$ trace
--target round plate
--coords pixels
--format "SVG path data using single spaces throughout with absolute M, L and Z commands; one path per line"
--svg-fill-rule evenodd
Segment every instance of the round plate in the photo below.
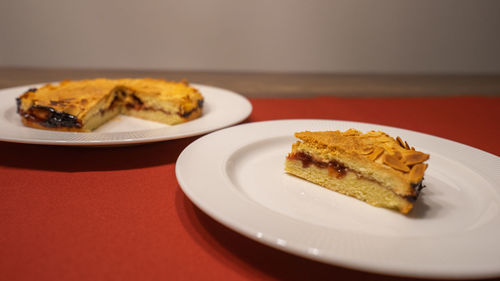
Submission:
M 30 128 L 23 125 L 17 112 L 15 99 L 30 88 L 42 86 L 40 84 L 0 90 L 0 127 L 2 131 L 0 135 L 0 141 L 38 144 L 59 145 L 89 145 L 93 146 L 104 145 L 120 145 L 144 143 L 168 140 L 181 138 L 203 134 L 241 122 L 251 114 L 252 107 L 249 101 L 241 95 L 228 90 L 204 85 L 191 84 L 201 92 L 204 97 L 203 115 L 197 119 L 184 123 L 172 126 L 122 115 L 118 116 L 92 132 L 88 133 L 74 132 L 62 132 Z
M 183 191 L 198 207 L 215 219 L 232 229 L 257 241 L 294 254 L 315 260 L 365 271 L 402 276 L 434 278 L 472 278 L 500 276 L 500 185 L 500 158 L 480 150 L 458 143 L 433 136 L 402 129 L 372 124 L 325 120 L 282 120 L 244 124 L 214 132 L 191 143 L 179 156 L 176 166 L 177 179 Z M 411 213 L 406 216 L 391 210 L 375 207 L 350 197 L 330 191 L 284 172 L 284 160 L 296 140 L 292 134 L 299 131 L 346 130 L 352 127 L 362 131 L 381 130 L 394 137 L 399 136 L 417 149 L 431 155 L 424 180 L 425 188 Z

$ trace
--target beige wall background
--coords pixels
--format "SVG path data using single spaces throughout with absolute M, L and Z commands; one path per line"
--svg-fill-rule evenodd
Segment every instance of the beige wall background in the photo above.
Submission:
M 430 0 L 411 1 L 401 0 L 334 0 L 330 1 L 268 0 L 241 1 L 237 0 L 177 1 L 145 0 L 141 1 L 81 0 L 77 1 L 49 0 L 2 0 L 0 4 L 0 66 L 43 67 L 107 68 L 220 71 L 279 71 L 308 72 L 388 73 L 500 73 L 500 1 Z

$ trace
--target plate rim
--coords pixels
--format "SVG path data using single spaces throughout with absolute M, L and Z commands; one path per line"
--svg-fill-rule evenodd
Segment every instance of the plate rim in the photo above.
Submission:
M 329 264 L 338 265 L 348 268 L 369 272 L 381 274 L 389 274 L 397 276 L 428 278 L 449 278 L 454 279 L 495 277 L 500 276 L 500 269 L 485 271 L 473 271 L 456 273 L 437 270 L 422 272 L 409 272 L 404 270 L 370 264 L 362 264 L 340 258 L 335 258 L 317 255 L 312 252 L 305 251 L 303 246 L 299 245 L 281 245 L 276 241 L 276 237 L 257 237 L 254 229 L 249 229 L 239 224 L 234 224 L 233 220 L 223 216 L 221 218 L 220 210 L 215 210 L 207 207 L 206 203 L 202 202 L 197 194 L 188 186 L 183 174 L 184 165 L 186 154 L 194 147 L 219 134 L 224 134 L 225 132 L 246 126 L 265 126 L 271 124 L 294 122 L 339 122 L 353 124 L 361 124 L 365 126 L 375 126 L 380 127 L 382 131 L 386 128 L 419 134 L 426 138 L 429 137 L 435 138 L 441 141 L 451 142 L 457 145 L 463 146 L 478 152 L 483 153 L 498 162 L 500 158 L 493 154 L 458 142 L 432 135 L 407 129 L 383 125 L 371 123 L 340 120 L 322 119 L 280 119 L 242 124 L 214 132 L 204 136 L 191 143 L 182 151 L 177 160 L 176 165 L 176 175 L 180 188 L 193 203 L 209 216 L 229 228 L 247 237 L 265 245 L 299 256 Z M 263 206 L 253 201 L 259 208 Z
M 64 137 L 59 139 L 28 137 L 7 137 L 0 134 L 0 141 L 14 143 L 42 145 L 73 146 L 123 146 L 165 141 L 190 137 L 206 134 L 221 129 L 240 123 L 249 117 L 253 110 L 253 106 L 247 97 L 231 90 L 209 85 L 195 83 L 191 83 L 190 85 L 201 90 L 203 96 L 215 98 L 214 92 L 220 93 L 231 100 L 233 103 L 237 103 L 241 110 L 237 114 L 235 113 L 223 122 L 203 128 L 192 129 L 175 133 L 173 134 L 168 132 L 168 127 L 133 131 L 119 132 L 67 132 L 44 130 L 25 127 L 20 127 L 19 130 L 29 130 L 35 132 L 35 136 L 47 134 L 55 136 L 59 135 Z M 1 112 L 0 123 L 8 122 L 4 116 L 6 110 L 10 109 L 16 104 L 12 100 L 12 106 L 9 105 L 7 99 L 19 96 L 22 90 L 35 87 L 40 87 L 49 83 L 60 83 L 56 82 L 39 83 L 0 89 L 0 106 L 5 107 L 5 111 Z M 131 138 L 119 137 L 120 134 L 131 133 L 142 132 L 142 137 Z M 69 136 L 84 136 L 83 134 L 97 138 L 89 140 L 72 140 Z M 200 122 L 204 116 L 181 124 L 175 125 L 177 128 L 187 124 L 193 121 Z M 143 135 L 148 132 L 155 132 L 157 135 L 149 137 Z M 212 101 L 208 100 L 208 105 L 217 105 Z M 212 114 L 225 114 L 222 111 L 208 114 Z M 215 101 L 220 103 L 221 99 L 217 96 Z M 162 134 L 161 130 L 167 131 Z M 99 135 L 104 135 L 100 139 Z M 207 104 L 206 98 L 204 103 Z M 109 137 L 107 140 L 106 135 Z M 14 92 L 19 91 L 19 93 Z

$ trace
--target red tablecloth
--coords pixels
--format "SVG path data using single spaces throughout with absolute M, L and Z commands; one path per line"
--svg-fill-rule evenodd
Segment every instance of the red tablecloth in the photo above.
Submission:
M 0 142 L 0 280 L 276 280 L 330 280 L 343 278 L 389 280 L 393 277 L 371 274 L 310 261 L 264 246 L 230 230 L 209 217 L 192 204 L 182 192 L 175 178 L 175 162 L 182 149 L 196 138 L 177 140 L 129 147 L 103 148 L 63 147 L 5 143 Z M 476 147 L 500 156 L 500 97 L 406 98 L 345 98 L 323 97 L 306 99 L 251 99 L 254 111 L 246 122 L 294 118 L 311 118 L 361 121 L 405 128 L 446 138 Z

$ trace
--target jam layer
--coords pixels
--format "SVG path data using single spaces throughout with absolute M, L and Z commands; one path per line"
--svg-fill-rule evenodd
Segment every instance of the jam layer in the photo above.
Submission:
M 316 160 L 311 156 L 305 153 L 301 152 L 290 154 L 286 157 L 291 160 L 300 160 L 305 169 L 311 165 L 315 165 L 319 168 L 327 168 L 330 176 L 334 176 L 339 179 L 344 177 L 346 174 L 348 169 L 343 165 L 337 161 L 333 161 L 325 162 Z
M 357 173 L 344 166 L 341 162 L 333 161 L 326 162 L 315 160 L 312 156 L 302 152 L 298 152 L 296 153 L 291 153 L 286 157 L 291 160 L 298 160 L 302 162 L 302 166 L 305 168 L 309 167 L 310 165 L 314 165 L 319 168 L 327 168 L 330 176 L 340 179 L 344 177 L 348 171 L 352 172 Z M 411 184 L 411 186 L 414 191 L 414 195 L 410 195 L 402 196 L 407 200 L 411 202 L 416 201 L 421 191 L 425 186 L 423 185 L 422 180 L 416 184 Z M 358 175 L 359 178 L 363 178 L 359 173 Z
M 157 107 L 146 106 L 141 99 L 134 94 L 131 94 L 131 100 L 126 102 L 124 105 L 127 109 L 140 110 L 156 111 L 160 111 L 166 114 L 171 114 L 170 112 L 164 111 L 166 110 L 155 108 Z M 177 113 L 180 117 L 187 118 L 192 114 L 192 113 L 197 111 L 203 107 L 203 99 L 197 101 L 197 106 L 191 110 L 186 112 L 181 112 Z

